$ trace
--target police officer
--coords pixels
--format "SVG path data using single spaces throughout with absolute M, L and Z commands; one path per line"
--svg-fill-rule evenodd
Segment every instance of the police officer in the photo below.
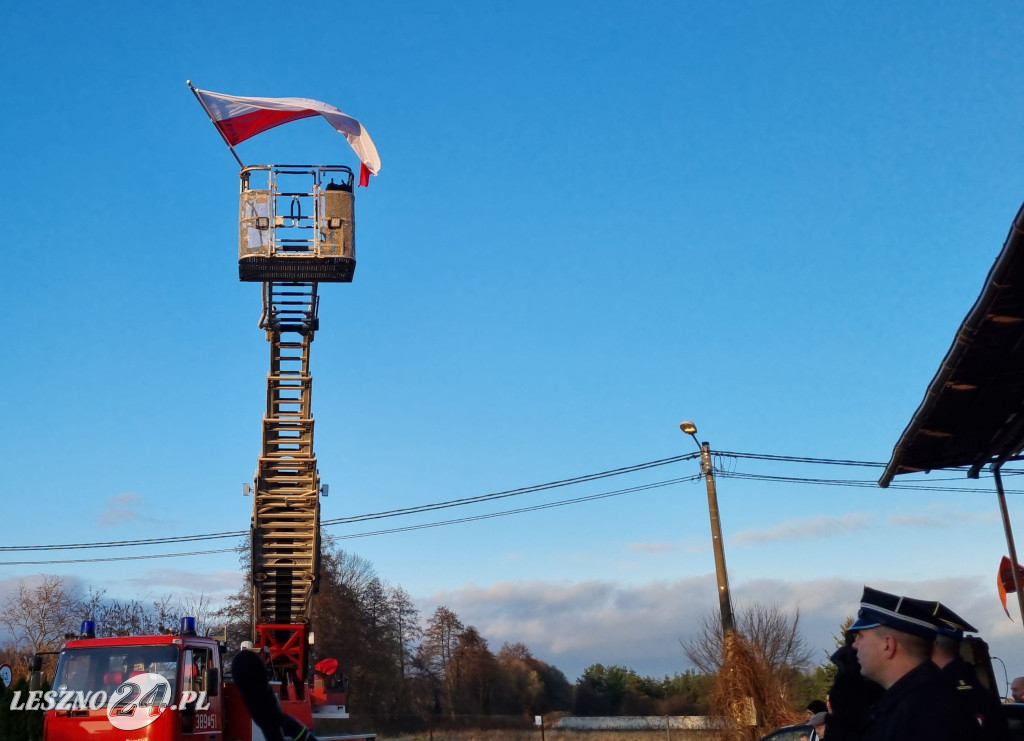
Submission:
M 854 646 L 863 675 L 881 686 L 885 690 L 872 708 L 863 741 L 975 741 L 980 738 L 980 728 L 975 718 L 967 714 L 955 700 L 955 692 L 931 658 L 937 627 L 932 617 L 913 601 L 865 586 L 857 619 L 850 628 L 856 635 Z
M 963 712 L 976 718 L 981 730 L 981 738 L 985 741 L 1009 741 L 1009 725 L 996 692 L 985 689 L 980 683 L 976 671 L 961 655 L 960 646 L 965 632 L 977 633 L 976 629 L 951 610 L 938 602 L 924 605 L 930 610 L 938 629 L 933 650 L 932 660 L 940 669 L 948 684 L 954 689 L 957 703 Z

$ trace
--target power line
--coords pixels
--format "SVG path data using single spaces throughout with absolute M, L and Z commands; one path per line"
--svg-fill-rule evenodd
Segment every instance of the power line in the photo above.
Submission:
M 780 476 L 739 472 L 719 471 L 715 474 L 720 478 L 732 478 L 772 482 L 779 482 L 831 486 L 841 486 L 859 488 L 877 488 L 877 482 L 867 480 L 833 479 Z M 915 484 L 893 484 L 888 488 L 912 491 L 930 491 L 979 493 L 979 489 L 970 487 L 938 486 Z M 1024 493 L 1022 490 L 1006 490 L 1006 493 Z
M 203 555 L 245 550 L 240 547 L 223 549 L 163 554 L 152 554 L 132 556 L 109 557 L 99 558 L 50 560 L 27 561 L 0 562 L 0 566 L 65 564 L 139 560 Z
M 715 456 L 776 462 L 800 463 L 857 467 L 884 468 L 886 464 L 881 462 L 862 461 L 839 459 L 776 455 L 740 452 L 726 451 L 711 451 Z M 1024 473 L 1022 469 L 1001 469 L 1000 473 L 1004 476 L 1017 475 Z M 946 471 L 958 471 L 966 473 L 970 469 L 969 465 L 942 469 Z M 982 472 L 981 478 L 992 478 L 991 473 Z M 876 487 L 878 482 L 872 482 Z
M 689 476 L 672 479 L 611 491 L 493 513 L 369 532 L 335 536 L 339 540 L 351 539 L 430 528 L 507 516 L 602 499 L 640 491 L 644 491 L 680 483 L 700 480 L 702 473 Z M 243 551 L 242 547 L 180 553 L 77 559 L 0 562 L 0 566 L 23 565 L 42 565 L 105 562 L 191 556 Z
M 627 474 L 697 458 L 700 453 L 690 453 L 579 476 L 486 494 L 384 511 L 324 520 L 320 525 L 327 527 L 426 512 L 513 497 Z M 212 533 L 115 541 L 23 546 L 0 546 L 0 552 L 49 551 L 156 545 L 242 537 L 248 531 L 238 530 Z M 500 512 L 436 522 L 347 535 L 338 537 L 346 539 L 435 527 L 503 516 L 581 502 L 693 480 L 693 477 L 683 477 L 641 486 Z M 803 464 L 882 468 L 885 464 L 877 462 L 750 453 L 730 451 L 712 451 L 716 457 Z M 878 483 L 866 480 L 815 478 L 758 474 L 724 470 L 716 467 L 719 477 L 762 481 L 862 488 L 874 488 Z M 0 565 L 37 565 L 67 563 L 79 563 L 173 557 L 230 552 L 236 548 L 178 553 L 84 559 L 4 562 Z M 917 484 L 894 484 L 889 488 L 912 491 L 978 492 L 975 488 Z M 1004 475 L 1022 474 L 1024 470 L 1007 470 Z M 1007 490 L 1011 493 L 1024 493 L 1020 490 Z M 931 479 L 941 481 L 956 479 Z
M 853 466 L 883 468 L 886 464 L 877 462 L 822 458 L 774 455 L 727 451 L 711 451 L 716 456 L 781 462 L 802 463 L 809 463 L 827 465 Z
M 600 472 L 487 494 L 380 512 L 323 520 L 321 526 L 353 523 L 472 504 L 557 488 L 635 472 L 679 462 L 698 458 L 700 453 L 691 453 L 627 466 Z M 187 542 L 244 536 L 248 532 L 239 530 L 194 535 L 115 541 L 27 546 L 0 546 L 0 552 L 38 551 L 88 549 L 106 547 L 119 547 Z
M 339 540 L 344 540 L 413 531 L 496 518 L 603 499 L 702 479 L 703 473 L 690 475 L 616 490 L 497 512 L 393 528 L 334 536 Z M 832 479 L 768 475 L 742 472 L 718 471 L 718 477 L 763 481 L 777 483 L 791 483 L 826 486 L 841 486 L 861 488 L 873 488 L 878 485 L 872 480 Z M 0 566 L 90 563 L 193 556 L 242 551 L 243 547 L 164 554 L 78 559 L 0 562 Z M 978 492 L 966 487 L 944 487 L 910 484 L 900 484 L 893 487 L 905 490 L 962 492 Z M 440 504 L 440 508 L 454 506 L 458 499 Z M 347 523 L 362 521 L 357 518 L 348 518 Z M 380 515 L 372 515 L 365 519 L 377 519 Z M 1011 491 L 1007 493 L 1024 493 L 1024 491 Z M 538 487 L 525 487 L 533 491 Z M 467 499 L 476 500 L 481 498 L 475 497 Z M 197 538 L 203 536 L 182 536 Z M 239 530 L 238 536 L 245 534 Z
M 247 531 L 224 531 L 223 532 L 192 535 L 118 541 L 94 542 L 63 544 L 54 544 L 34 546 L 0 546 L 0 552 L 66 550 L 149 545 L 187 542 L 246 536 Z
M 350 539 L 430 528 L 453 524 L 475 521 L 546 509 L 595 500 L 667 486 L 680 483 L 696 481 L 702 478 L 702 474 L 695 474 L 691 476 L 672 479 L 599 494 L 583 496 L 575 498 L 499 512 L 442 521 L 362 533 L 345 535 L 335 537 L 340 540 Z
M 345 524 L 401 515 L 430 511 L 479 502 L 488 501 L 566 486 L 635 472 L 686 460 L 692 460 L 699 457 L 700 453 L 689 453 L 639 464 L 547 483 L 489 494 L 424 505 L 416 506 L 367 515 L 344 518 L 335 518 L 322 521 L 321 525 Z

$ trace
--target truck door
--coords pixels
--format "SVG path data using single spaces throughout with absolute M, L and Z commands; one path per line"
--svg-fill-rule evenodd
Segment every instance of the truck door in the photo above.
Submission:
M 218 741 L 222 738 L 223 728 L 221 708 L 221 694 L 218 687 L 211 687 L 219 672 L 209 671 L 216 666 L 212 650 L 206 647 L 190 646 L 183 651 L 181 693 L 179 701 L 181 705 L 182 736 L 187 739 L 210 741 Z

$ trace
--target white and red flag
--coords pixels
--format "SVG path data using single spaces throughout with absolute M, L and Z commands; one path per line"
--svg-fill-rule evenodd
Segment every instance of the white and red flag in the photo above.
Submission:
M 369 134 L 360 122 L 332 105 L 312 99 L 297 97 L 253 97 L 237 96 L 203 90 L 193 87 L 189 81 L 189 85 L 234 153 L 233 146 L 257 134 L 288 122 L 319 115 L 325 119 L 338 131 L 343 134 L 361 161 L 360 185 L 367 186 L 371 174 L 375 175 L 379 172 L 381 163 L 375 146 Z

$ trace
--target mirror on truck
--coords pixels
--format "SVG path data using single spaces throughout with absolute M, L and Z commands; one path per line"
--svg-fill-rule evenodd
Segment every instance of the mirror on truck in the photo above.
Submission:
M 206 683 L 207 693 L 209 697 L 216 697 L 219 693 L 220 676 L 218 668 L 211 667 L 207 669 Z
M 32 692 L 41 690 L 43 681 L 42 673 L 43 661 L 42 657 L 38 655 L 33 655 L 28 662 L 30 674 L 29 683 L 29 688 Z

